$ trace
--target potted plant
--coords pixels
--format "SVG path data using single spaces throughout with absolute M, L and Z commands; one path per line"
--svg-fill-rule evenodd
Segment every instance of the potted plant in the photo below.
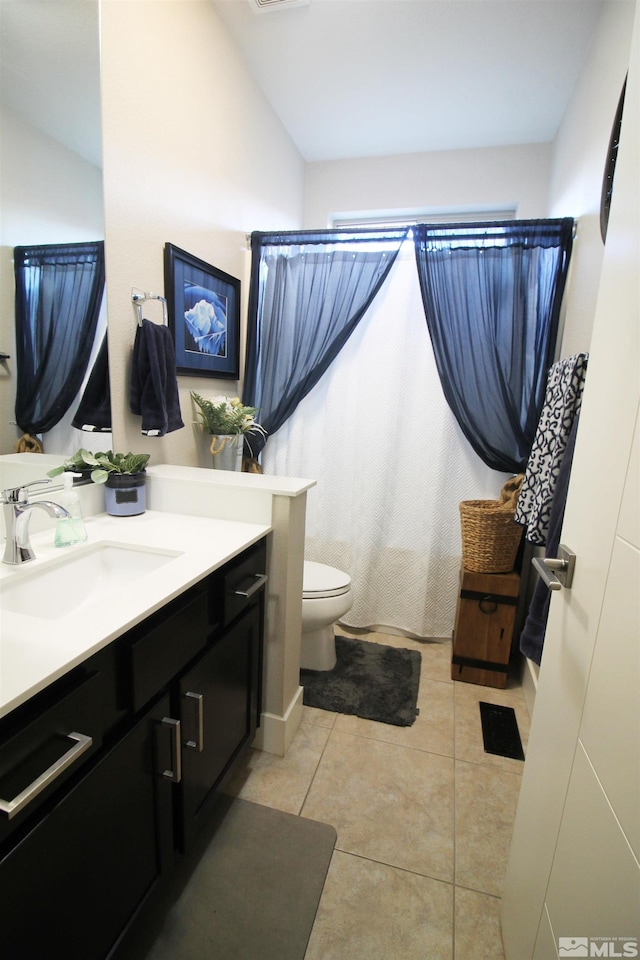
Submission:
M 251 454 L 250 436 L 252 432 L 266 437 L 265 429 L 255 420 L 257 408 L 246 406 L 237 398 L 218 396 L 212 399 L 206 399 L 192 390 L 191 395 L 199 418 L 196 422 L 211 436 L 210 451 L 213 458 L 213 466 L 218 469 L 241 470 L 243 451 L 245 440 Z
M 150 454 L 116 453 L 112 451 L 93 453 L 82 448 L 68 462 L 77 462 L 79 458 L 91 469 L 90 478 L 94 483 L 105 483 L 105 503 L 107 513 L 114 516 L 130 516 L 144 513 L 146 506 L 146 466 L 150 458 Z M 56 472 L 62 472 L 62 469 L 56 468 Z

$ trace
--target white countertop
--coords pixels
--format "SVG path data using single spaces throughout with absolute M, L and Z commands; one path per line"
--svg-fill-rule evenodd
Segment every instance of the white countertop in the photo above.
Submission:
M 0 563 L 0 717 L 5 715 L 191 586 L 268 533 L 269 525 L 182 515 L 148 510 L 143 515 L 123 518 L 100 514 L 85 519 L 88 543 L 62 548 L 54 548 L 52 530 L 32 535 L 31 540 L 37 558 L 18 567 Z M 31 578 L 46 566 L 60 563 L 102 543 L 132 546 L 176 555 L 157 570 L 136 578 L 128 588 L 106 594 L 85 607 L 59 619 L 48 619 L 39 612 L 37 585 L 34 581 L 32 614 L 25 615 L 2 610 L 1 591 L 5 583 L 16 582 L 14 578 Z
M 168 464 L 147 466 L 148 477 L 177 481 L 184 485 L 187 482 L 205 483 L 215 487 L 237 489 L 288 497 L 297 497 L 317 484 L 317 480 L 283 476 L 208 469 L 197 467 Z

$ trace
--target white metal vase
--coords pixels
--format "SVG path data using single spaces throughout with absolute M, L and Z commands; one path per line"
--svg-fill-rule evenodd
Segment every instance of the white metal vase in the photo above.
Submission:
M 236 471 L 242 471 L 243 439 L 242 434 L 232 434 L 230 435 L 212 435 L 211 439 L 210 450 L 212 457 L 213 469 Z

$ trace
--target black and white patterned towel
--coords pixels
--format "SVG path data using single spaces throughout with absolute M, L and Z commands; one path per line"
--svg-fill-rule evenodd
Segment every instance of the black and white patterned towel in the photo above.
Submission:
M 580 409 L 588 359 L 588 353 L 579 353 L 558 362 L 551 367 L 548 378 L 545 398 L 515 513 L 515 521 L 525 526 L 525 538 L 533 544 L 546 545 L 551 506 L 560 468 L 573 422 Z

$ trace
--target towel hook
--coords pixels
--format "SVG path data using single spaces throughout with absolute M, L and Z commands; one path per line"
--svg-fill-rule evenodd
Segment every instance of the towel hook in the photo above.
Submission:
M 142 304 L 149 300 L 157 300 L 162 303 L 163 315 L 163 325 L 168 326 L 168 312 L 167 301 L 165 297 L 148 292 L 143 292 L 133 287 L 131 297 L 137 313 L 137 323 L 141 328 L 143 319 L 142 310 Z

